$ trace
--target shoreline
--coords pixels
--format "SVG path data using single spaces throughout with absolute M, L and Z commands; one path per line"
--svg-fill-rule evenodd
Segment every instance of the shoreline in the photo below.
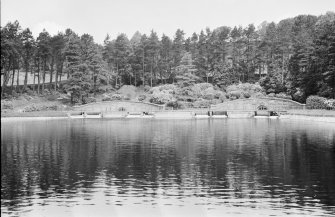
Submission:
M 294 120 L 315 121 L 320 122 L 335 123 L 335 116 L 324 116 L 308 114 L 296 114 L 298 113 L 290 114 L 283 114 L 276 118 L 264 116 L 258 117 L 254 117 L 242 112 L 240 113 L 235 113 L 224 117 L 219 116 L 215 116 L 211 117 L 204 115 L 193 116 L 191 112 L 183 111 L 179 111 L 169 112 L 166 111 L 162 112 L 156 112 L 153 117 L 140 116 L 142 117 L 126 117 L 124 113 L 120 113 L 112 115 L 104 115 L 103 119 L 118 119 L 122 118 L 127 119 L 163 119 L 167 120 L 182 119 L 220 119 L 253 118 L 257 119 L 259 118 L 263 119 L 286 120 Z M 23 115 L 13 114 L 5 117 L 1 116 L 1 122 L 20 121 L 30 121 L 34 120 L 38 121 L 45 120 L 54 120 L 67 119 L 72 120 L 73 118 L 68 117 L 65 112 L 52 113 L 43 112 L 45 113 L 32 113 Z M 90 118 L 82 118 L 85 119 L 92 119 Z M 101 119 L 100 117 L 96 119 Z

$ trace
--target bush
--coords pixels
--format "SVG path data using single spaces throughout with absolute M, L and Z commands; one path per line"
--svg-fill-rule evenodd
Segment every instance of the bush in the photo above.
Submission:
M 42 107 L 44 111 L 45 110 L 58 110 L 58 106 L 56 105 L 47 105 L 49 106 Z
M 112 98 L 108 96 L 104 96 L 106 97 L 102 98 L 102 101 L 112 101 Z
M 237 98 L 235 99 L 242 98 L 246 98 L 255 97 L 259 95 L 263 95 L 264 90 L 263 89 L 258 83 L 253 84 L 247 83 L 241 83 L 237 85 L 231 85 L 226 88 L 226 90 L 228 94 L 227 98 L 232 99 Z M 240 92 L 240 96 L 237 95 L 239 94 L 229 94 L 230 92 L 234 92 L 236 91 Z M 228 97 L 231 96 L 230 98 Z
M 317 96 L 309 96 L 306 101 L 306 107 L 309 109 L 327 109 L 327 103 L 326 105 L 327 100 L 326 98 Z
M 177 109 L 181 107 L 181 105 L 177 102 L 179 101 L 171 101 L 167 103 L 166 102 L 166 107 L 171 107 L 169 108 Z
M 153 94 L 149 101 L 152 103 L 159 104 L 165 104 L 171 101 L 175 101 L 175 99 L 172 94 L 171 94 L 165 90 L 161 91 L 163 92 L 157 92 L 153 93 Z
M 280 92 L 282 93 L 276 94 L 275 93 L 275 97 L 279 98 L 292 100 L 292 97 L 291 96 L 286 94 L 287 93 Z
M 193 102 L 197 100 L 199 98 L 197 98 L 190 96 L 183 96 L 177 95 L 176 97 L 178 101 Z
M 146 95 L 139 95 L 138 97 L 138 101 L 142 101 L 141 102 L 145 100 L 146 99 Z
M 214 99 L 210 101 L 210 104 L 218 104 L 222 102 L 220 99 Z
M 48 95 L 46 98 L 48 99 L 46 100 L 53 101 L 57 100 L 58 96 L 59 95 Z
M 325 101 L 325 102 L 327 109 L 331 110 L 335 110 L 335 99 L 329 99 Z
M 84 97 L 83 100 L 83 102 L 81 103 L 85 104 L 92 103 L 96 102 L 96 99 L 92 97 Z
M 5 100 L 1 101 L 1 109 L 8 109 L 12 110 L 13 109 L 13 105 L 11 101 L 10 101 Z
M 233 91 L 227 92 L 226 97 L 231 100 L 239 99 L 241 95 L 240 91 L 236 90 L 237 91 Z
M 292 96 L 293 100 L 301 102 L 303 102 L 304 98 L 305 100 L 305 95 L 304 91 L 298 88 L 297 89 L 293 94 Z
M 250 98 L 251 96 L 249 92 L 244 91 L 240 94 L 242 94 L 243 98 Z
M 115 93 L 117 94 L 113 94 L 111 97 L 112 100 L 121 100 L 123 97 L 119 94 Z
M 130 97 L 128 96 L 123 96 L 123 100 L 130 100 Z
M 145 92 L 149 92 L 151 89 L 151 87 L 147 85 L 146 86 L 145 84 L 144 89 Z
M 254 98 L 259 98 L 264 97 L 264 94 L 260 92 L 258 93 L 256 93 L 251 96 Z
M 58 110 L 58 106 L 56 104 L 50 105 L 41 105 L 31 104 L 29 105 L 25 107 L 24 107 L 22 111 L 25 112 L 44 111 L 53 110 Z

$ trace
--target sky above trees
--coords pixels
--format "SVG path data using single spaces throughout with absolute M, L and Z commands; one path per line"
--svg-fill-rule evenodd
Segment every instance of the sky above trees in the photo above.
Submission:
M 293 17 L 299 14 L 309 14 L 318 15 L 323 14 L 327 11 L 335 11 L 335 0 L 252 0 L 145 0 L 97 0 L 95 1 L 89 0 L 1 0 L 1 26 L 3 26 L 8 22 L 19 20 L 22 26 L 31 28 L 32 32 L 36 37 L 44 28 L 51 34 L 57 34 L 58 31 L 63 31 L 68 27 L 81 34 L 88 33 L 93 36 L 97 43 L 102 43 L 107 33 L 113 38 L 123 32 L 130 38 L 137 30 L 148 35 L 153 28 L 160 36 L 164 33 L 172 38 L 177 28 L 183 29 L 187 36 L 191 36 L 192 32 L 199 32 L 207 27 L 212 29 L 221 26 L 231 26 L 240 25 L 245 26 L 253 22 L 256 27 L 264 21 L 273 22 L 277 22 L 284 18 Z

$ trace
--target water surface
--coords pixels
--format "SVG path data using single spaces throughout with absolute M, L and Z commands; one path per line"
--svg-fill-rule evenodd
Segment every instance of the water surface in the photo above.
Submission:
M 323 216 L 335 214 L 335 125 L 330 123 L 286 120 L 251 119 L 198 120 L 100 120 L 59 120 L 37 121 L 17 121 L 2 123 L 1 132 L 1 216 L 205 216 L 282 216 L 287 214 L 313 216 Z

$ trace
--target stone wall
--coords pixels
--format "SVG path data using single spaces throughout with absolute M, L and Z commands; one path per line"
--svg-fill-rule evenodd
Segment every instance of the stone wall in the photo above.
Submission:
M 271 97 L 263 97 L 261 98 L 257 98 L 241 99 L 223 102 L 223 103 L 211 106 L 211 110 L 221 110 L 225 111 L 234 110 L 255 111 L 261 109 L 261 108 L 272 111 L 284 111 L 292 109 L 304 109 L 306 104 L 302 104 L 291 100 Z
M 136 112 L 134 111 L 140 112 L 144 112 L 157 111 L 164 110 L 164 106 L 148 103 L 139 102 L 125 101 L 106 101 L 104 102 L 92 103 L 80 106 L 73 107 L 75 111 L 98 112 L 113 112 L 117 111 L 132 112 Z

